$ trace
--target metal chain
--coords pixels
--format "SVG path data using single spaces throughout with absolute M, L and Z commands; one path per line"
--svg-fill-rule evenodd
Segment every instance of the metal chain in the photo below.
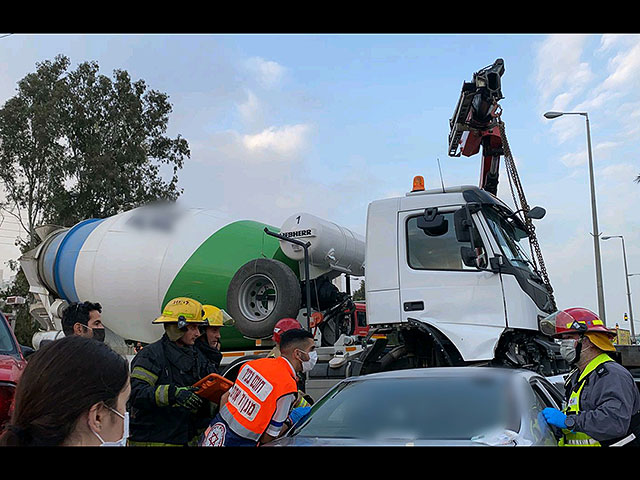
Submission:
M 503 145 L 505 164 L 508 175 L 509 183 L 516 210 L 522 209 L 524 213 L 524 223 L 529 237 L 529 241 L 535 270 L 541 277 L 550 297 L 552 304 L 553 310 L 557 309 L 552 287 L 550 283 L 548 275 L 533 223 L 531 218 L 526 215 L 530 209 L 525 197 L 524 190 L 522 186 L 508 142 L 506 135 L 505 126 L 504 122 L 499 117 L 499 127 Z M 514 183 L 517 191 L 519 202 L 516 200 L 516 196 L 514 190 Z

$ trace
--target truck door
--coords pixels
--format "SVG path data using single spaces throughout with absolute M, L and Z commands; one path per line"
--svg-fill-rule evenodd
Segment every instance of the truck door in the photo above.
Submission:
M 425 209 L 398 212 L 398 229 L 400 292 L 402 320 L 415 319 L 436 328 L 452 341 L 466 361 L 491 359 L 494 355 L 494 349 L 505 326 L 505 310 L 500 276 L 492 272 L 465 265 L 461 253 L 463 246 L 469 251 L 472 245 L 470 241 L 460 241 L 456 233 L 455 214 L 461 207 L 452 206 L 436 209 L 439 228 L 425 228 Z M 479 219 L 475 212 L 472 216 L 475 229 L 474 242 L 482 266 L 486 266 L 489 257 L 494 255 L 482 226 L 478 229 Z

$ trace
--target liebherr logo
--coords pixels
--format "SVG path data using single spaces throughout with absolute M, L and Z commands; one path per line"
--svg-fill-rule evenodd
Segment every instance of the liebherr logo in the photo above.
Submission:
M 301 230 L 287 232 L 283 232 L 280 234 L 288 238 L 294 238 L 299 237 L 312 236 L 314 235 L 313 230 L 314 229 L 305 229 Z

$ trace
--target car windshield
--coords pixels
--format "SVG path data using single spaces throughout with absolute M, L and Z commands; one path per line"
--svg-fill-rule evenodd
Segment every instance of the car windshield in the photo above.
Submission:
M 0 354 L 7 355 L 17 355 L 18 351 L 13 337 L 9 329 L 10 328 L 5 319 L 6 318 L 0 318 Z
M 519 430 L 519 418 L 516 414 L 516 403 L 504 378 L 475 377 L 448 377 L 373 379 L 361 381 L 345 382 L 315 405 L 307 420 L 293 431 L 293 436 L 368 439 L 372 440 L 391 439 L 434 440 L 467 440 L 497 429 Z
M 492 208 L 485 208 L 484 211 L 487 222 L 502 250 L 504 254 L 512 265 L 518 267 L 527 269 L 533 271 L 531 261 L 527 253 L 529 251 L 528 238 L 526 232 L 517 226 L 514 221 L 509 221 Z

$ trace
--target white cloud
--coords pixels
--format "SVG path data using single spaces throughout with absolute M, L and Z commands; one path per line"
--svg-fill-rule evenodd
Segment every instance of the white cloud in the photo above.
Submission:
M 298 153 L 307 145 L 307 138 L 311 128 L 308 125 L 300 124 L 281 127 L 270 127 L 257 134 L 242 136 L 242 145 L 250 152 L 254 152 L 269 151 L 289 157 Z
M 536 70 L 536 80 L 543 106 L 545 105 L 554 94 L 558 100 L 558 92 L 564 95 L 561 101 L 566 102 L 581 92 L 593 77 L 589 64 L 581 61 L 582 54 L 587 37 L 583 35 L 550 35 L 541 45 L 538 51 Z
M 244 121 L 249 122 L 254 122 L 258 116 L 261 109 L 261 105 L 256 95 L 249 89 L 247 92 L 247 97 L 246 101 L 242 103 L 237 106 L 239 112 Z
M 586 150 L 579 152 L 573 153 L 569 153 L 562 156 L 560 160 L 564 165 L 570 168 L 579 166 L 585 164 L 587 161 L 587 154 Z
M 625 38 L 625 35 L 615 34 L 604 34 L 601 38 L 600 49 L 599 47 L 598 52 L 605 52 L 610 49 L 615 45 L 619 43 L 621 40 Z
M 252 57 L 245 62 L 246 68 L 254 74 L 261 85 L 267 88 L 272 88 L 278 85 L 282 80 L 286 72 L 286 68 L 274 61 L 266 60 L 260 57 Z
M 596 144 L 593 148 L 593 157 L 594 165 L 610 157 L 610 152 L 621 145 L 617 142 L 607 141 Z M 560 160 L 566 167 L 577 167 L 586 164 L 588 160 L 588 154 L 585 148 L 584 150 L 578 152 L 568 153 L 562 156 Z
M 614 90 L 621 89 L 626 90 L 634 88 L 637 83 L 637 78 L 640 71 L 640 41 L 629 50 L 620 53 L 610 60 L 609 66 L 612 71 L 602 85 L 602 89 L 607 90 Z

